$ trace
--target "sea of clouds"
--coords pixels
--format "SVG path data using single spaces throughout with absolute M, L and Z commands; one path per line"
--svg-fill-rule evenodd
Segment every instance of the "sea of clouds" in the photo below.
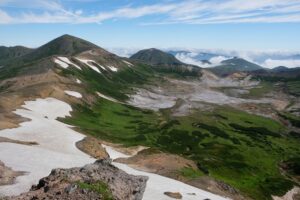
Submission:
M 213 49 L 195 49 L 173 48 L 169 48 L 167 49 L 161 49 L 167 52 L 171 53 L 179 60 L 186 63 L 196 65 L 202 67 L 211 67 L 219 65 L 223 61 L 235 57 L 243 58 L 249 61 L 257 64 L 266 68 L 273 68 L 279 66 L 284 66 L 289 68 L 300 67 L 300 52 L 292 51 L 276 51 L 272 50 L 268 51 L 239 51 L 235 50 Z M 141 49 L 137 48 L 108 48 L 108 50 L 120 56 L 125 57 L 129 57 Z M 203 64 L 202 60 L 207 60 L 212 64 L 204 63 Z

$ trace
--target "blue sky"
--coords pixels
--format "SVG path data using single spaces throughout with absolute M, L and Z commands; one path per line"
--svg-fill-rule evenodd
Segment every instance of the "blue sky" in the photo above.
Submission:
M 11 46 L 20 44 L 31 47 L 36 47 L 54 38 L 66 33 L 86 39 L 103 47 L 144 48 L 152 47 L 165 48 L 171 47 L 186 48 L 217 49 L 252 50 L 265 50 L 300 51 L 300 0 L 253 0 L 249 1 L 241 0 L 187 0 L 183 1 L 173 0 L 72 0 L 0 0 L 0 45 Z

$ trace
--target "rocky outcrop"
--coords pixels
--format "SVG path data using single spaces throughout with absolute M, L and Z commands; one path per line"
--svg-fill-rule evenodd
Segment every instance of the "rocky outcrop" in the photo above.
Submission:
M 22 194 L 19 196 L 9 198 L 6 200 L 15 200 L 50 199 L 75 200 L 103 199 L 110 200 L 108 199 L 125 200 L 141 200 L 146 187 L 147 177 L 129 175 L 123 171 L 111 165 L 111 160 L 106 159 L 97 161 L 93 164 L 89 164 L 81 168 L 61 169 L 54 169 L 48 177 L 42 178 L 36 186 L 32 186 L 32 189 L 27 193 Z

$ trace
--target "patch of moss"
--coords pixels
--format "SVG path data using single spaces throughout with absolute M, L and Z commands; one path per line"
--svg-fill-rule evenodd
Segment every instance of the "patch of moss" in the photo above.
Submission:
M 114 200 L 113 196 L 107 184 L 101 181 L 96 181 L 98 182 L 93 183 L 77 182 L 78 187 L 82 189 L 86 189 L 97 193 L 103 197 L 100 199 L 107 200 Z

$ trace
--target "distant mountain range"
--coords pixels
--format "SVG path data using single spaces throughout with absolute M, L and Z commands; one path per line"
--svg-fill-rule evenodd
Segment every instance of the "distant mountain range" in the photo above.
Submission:
M 133 157 L 118 159 L 128 172 L 132 173 L 130 166 L 138 164 L 134 174 L 146 175 L 138 171 L 156 163 L 148 169 L 159 175 L 148 174 L 150 184 L 143 186 L 154 199 L 165 199 L 168 193 L 179 194 L 184 199 L 224 199 L 212 198 L 210 193 L 199 191 L 197 187 L 206 189 L 212 192 L 220 191 L 222 195 L 235 199 L 270 199 L 275 195 L 282 195 L 298 185 L 294 180 L 299 174 L 294 173 L 299 167 L 298 121 L 300 88 L 300 68 L 290 68 L 280 66 L 270 70 L 246 59 L 219 54 L 185 52 L 181 50 L 180 55 L 187 55 L 194 59 L 195 65 L 178 58 L 178 52 L 168 52 L 153 48 L 139 51 L 128 58 L 118 56 L 90 42 L 68 35 L 63 35 L 38 48 L 32 49 L 20 46 L 0 48 L 0 126 L 1 134 L 0 145 L 4 151 L 1 162 L 13 169 L 18 169 L 25 178 L 15 184 L 9 185 L 12 189 L 0 188 L 8 192 L 13 191 L 30 187 L 54 168 L 77 167 L 76 162 L 83 158 L 89 159 L 78 165 L 89 162 L 91 156 L 100 159 L 99 154 L 115 153 L 113 148 L 103 146 L 109 151 L 105 152 L 100 145 L 104 141 L 125 145 L 116 147 L 128 151 L 142 150 Z M 86 192 L 82 192 L 84 188 L 103 187 L 98 180 L 84 180 L 78 182 L 77 177 L 66 185 L 64 172 L 55 182 L 63 184 L 59 191 L 75 190 L 69 199 L 85 199 Z M 107 188 L 121 177 L 112 174 L 112 178 L 102 180 Z M 194 186 L 195 188 L 176 182 L 157 175 L 167 176 Z M 37 185 L 50 191 L 47 184 L 42 181 Z M 90 172 L 78 168 L 79 171 L 93 177 Z M 211 66 L 205 70 L 195 64 Z M 92 138 L 85 138 L 75 131 L 81 132 Z M 126 184 L 119 186 L 126 189 L 129 184 L 126 178 Z M 90 155 L 80 155 L 77 147 L 85 153 Z M 55 197 L 60 198 L 63 194 L 55 192 Z M 130 194 L 137 194 L 136 190 L 130 190 Z M 263 79 L 267 85 L 259 84 Z M 41 191 L 44 196 L 49 194 Z M 151 147 L 145 149 L 140 146 Z
M 300 67 L 300 53 L 284 52 L 260 52 L 242 51 L 208 50 L 169 50 L 167 51 L 173 55 L 181 61 L 186 62 L 192 64 L 196 64 L 203 67 L 208 67 L 215 66 L 223 60 L 229 59 L 235 57 L 239 57 L 267 68 L 273 68 L 279 66 L 285 65 L 290 68 L 293 67 Z M 202 61 L 210 61 L 211 66 L 207 65 L 203 65 Z
M 162 71 L 172 71 L 178 73 L 189 75 L 200 75 L 202 66 L 219 76 L 227 76 L 236 72 L 251 72 L 252 74 L 266 76 L 280 76 L 281 73 L 284 76 L 298 76 L 298 68 L 294 69 L 290 69 L 285 66 L 280 66 L 276 67 L 271 70 L 263 67 L 262 66 L 239 57 L 231 57 L 227 54 L 222 54 L 202 52 L 197 52 L 182 50 L 175 50 L 165 51 L 153 48 L 141 50 L 131 56 L 130 59 L 134 61 L 144 63 Z M 42 58 L 57 55 L 71 56 L 91 49 L 97 49 L 108 54 L 105 50 L 96 45 L 81 39 L 68 35 L 64 35 L 36 49 L 29 48 L 21 46 L 11 47 L 0 47 L 0 67 L 6 65 L 21 65 L 25 63 L 38 60 Z M 300 59 L 300 54 L 288 55 L 282 54 L 284 55 L 275 55 L 271 58 L 278 59 Z M 263 55 L 257 57 L 262 60 Z

